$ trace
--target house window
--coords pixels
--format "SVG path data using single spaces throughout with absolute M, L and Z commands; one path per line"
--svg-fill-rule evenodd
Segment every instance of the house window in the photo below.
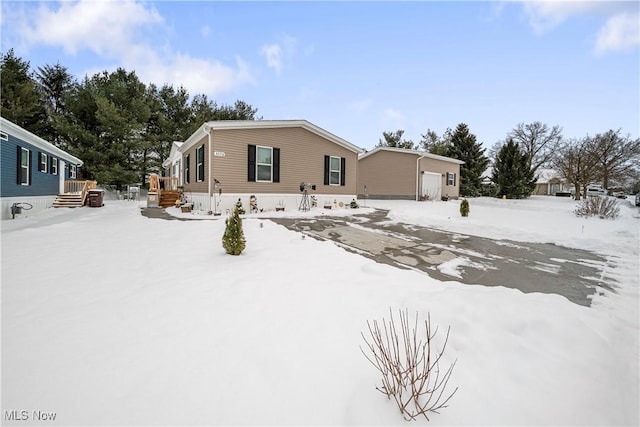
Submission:
M 455 186 L 456 184 L 456 179 L 455 181 L 456 174 L 454 173 L 448 173 L 447 171 L 447 177 L 446 175 L 447 181 L 446 185 L 449 186 Z
M 330 159 L 329 181 L 329 185 L 340 185 L 341 179 L 340 181 L 341 175 L 341 166 L 340 168 L 341 158 L 339 157 L 335 157 L 331 156 Z
M 185 157 L 184 175 L 185 183 L 190 183 L 190 154 L 186 156 Z
M 20 185 L 30 185 L 30 150 L 20 147 L 19 148 L 20 166 L 18 176 L 18 181 Z
M 324 157 L 324 185 L 337 185 L 344 186 L 346 183 L 345 179 L 346 177 L 346 158 L 342 157 L 338 157 L 326 155 Z
M 56 175 L 58 174 L 58 159 L 56 158 L 51 158 L 51 174 Z
M 176 161 L 173 168 L 173 176 L 177 178 L 180 176 L 180 161 Z
M 76 179 L 77 173 L 77 169 L 76 165 L 70 164 L 69 167 L 69 178 L 72 179 Z
M 48 159 L 48 158 L 47 154 L 43 153 L 39 153 L 39 161 L 38 170 L 41 172 L 47 173 Z
M 272 147 L 262 147 L 258 146 L 256 149 L 256 181 L 263 182 L 272 182 Z
M 7 134 L 4 132 L 0 132 L 0 139 L 7 141 L 8 141 L 8 134 Z
M 204 181 L 204 143 L 202 146 L 196 149 L 196 182 L 200 182 Z
M 265 182 L 280 183 L 280 148 L 251 145 L 248 145 L 248 182 Z

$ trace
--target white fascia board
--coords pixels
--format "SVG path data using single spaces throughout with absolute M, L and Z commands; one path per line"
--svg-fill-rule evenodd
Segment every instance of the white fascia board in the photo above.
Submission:
M 183 153 L 197 143 L 210 130 L 256 129 L 285 128 L 300 127 L 316 134 L 332 142 L 357 154 L 362 153 L 362 149 L 335 135 L 305 120 L 223 120 L 219 121 L 210 121 L 205 123 L 187 139 L 180 149 Z
M 400 148 L 394 147 L 377 147 L 372 150 L 359 155 L 359 160 L 367 157 L 381 151 L 387 151 L 396 152 L 400 153 L 413 155 L 426 158 L 443 161 L 451 163 L 460 164 L 464 164 L 465 162 L 460 160 L 448 157 L 438 155 L 427 152 L 409 149 Z
M 49 142 L 6 119 L 0 116 L 0 130 L 24 141 L 63 160 L 68 161 L 77 165 L 81 166 L 83 165 L 83 161 L 72 155 L 62 150 Z

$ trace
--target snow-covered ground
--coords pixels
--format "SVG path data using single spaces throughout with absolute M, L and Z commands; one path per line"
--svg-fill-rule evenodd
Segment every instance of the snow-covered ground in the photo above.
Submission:
M 380 377 L 359 351 L 367 320 L 388 318 L 389 310 L 406 309 L 423 317 L 430 313 L 432 324 L 452 328 L 443 365 L 457 361 L 449 387 L 460 387 L 447 408 L 415 425 L 636 425 L 640 424 L 639 328 L 639 210 L 624 201 L 618 221 L 574 217 L 575 201 L 561 198 L 535 197 L 526 200 L 470 199 L 470 218 L 459 217 L 459 202 L 366 201 L 365 205 L 390 209 L 390 220 L 499 239 L 555 243 L 599 252 L 610 261 L 600 280 L 612 282 L 616 292 L 603 291 L 588 309 L 557 295 L 522 293 L 513 289 L 436 281 L 419 272 L 394 268 L 346 251 L 329 242 L 307 239 L 266 219 L 267 214 L 245 216 L 246 251 L 239 257 L 226 256 L 221 245 L 224 219 L 204 216 L 202 221 L 172 221 L 144 218 L 135 202 L 109 201 L 101 209 L 50 210 L 28 218 L 2 222 L 2 418 L 5 425 L 405 425 L 395 405 L 374 389 Z M 33 420 L 38 413 L 56 413 L 54 422 Z M 319 209 L 301 215 L 325 215 L 329 212 Z M 12 416 L 19 418 L 26 414 L 29 421 L 7 421 Z M 343 210 L 339 214 L 348 215 L 359 211 Z

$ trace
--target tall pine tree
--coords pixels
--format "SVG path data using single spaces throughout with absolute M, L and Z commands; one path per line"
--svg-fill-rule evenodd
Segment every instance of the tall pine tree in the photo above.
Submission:
M 507 142 L 500 150 L 497 155 L 493 169 L 493 182 L 498 186 L 498 197 L 504 196 L 517 199 L 529 197 L 535 188 L 536 178 L 533 171 L 530 167 L 530 163 L 527 155 L 523 153 L 518 144 L 510 138 Z
M 43 99 L 30 69 L 30 63 L 16 56 L 11 48 L 2 58 L 0 62 L 0 114 L 6 119 L 38 135 L 42 134 L 46 127 L 46 112 Z
M 484 155 L 485 150 L 480 143 L 476 142 L 476 136 L 469 132 L 468 126 L 464 123 L 460 123 L 451 136 L 451 145 L 449 151 L 448 156 L 466 162 L 460 166 L 460 195 L 468 197 L 475 197 L 480 195 L 482 183 L 482 176 L 486 169 L 489 163 L 489 159 Z

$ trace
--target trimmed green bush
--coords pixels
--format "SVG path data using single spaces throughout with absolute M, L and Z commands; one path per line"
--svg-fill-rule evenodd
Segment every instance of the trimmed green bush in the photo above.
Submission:
M 463 199 L 460 205 L 460 212 L 463 217 L 468 217 L 470 211 L 469 204 L 467 199 Z
M 222 244 L 227 254 L 234 255 L 240 255 L 244 249 L 246 244 L 246 241 L 244 237 L 242 226 L 242 220 L 240 216 L 240 209 L 236 207 L 230 217 L 225 220 L 226 226 L 222 240 Z

